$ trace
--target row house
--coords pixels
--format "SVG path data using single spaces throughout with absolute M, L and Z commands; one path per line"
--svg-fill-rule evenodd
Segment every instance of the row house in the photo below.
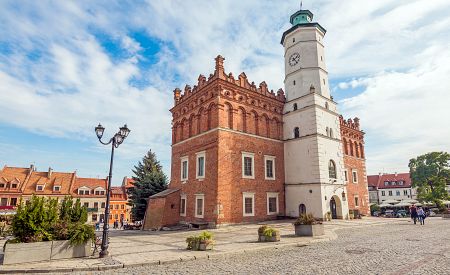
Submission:
M 51 167 L 46 171 L 37 171 L 33 164 L 29 168 L 13 167 L 4 166 L 0 171 L 0 210 L 6 214 L 8 211 L 15 214 L 15 208 L 21 199 L 26 202 L 34 195 L 50 198 L 55 198 L 61 201 L 67 196 L 71 196 L 75 199 L 79 198 L 82 205 L 86 207 L 88 211 L 88 223 L 95 223 L 104 220 L 104 214 L 106 203 L 107 177 L 103 179 L 93 178 L 86 178 L 78 177 L 75 172 L 55 172 Z M 124 205 L 119 207 L 125 214 L 130 212 L 127 202 L 127 196 L 125 191 L 121 192 L 119 197 L 115 197 L 115 187 L 110 196 L 115 198 L 110 201 L 112 214 L 116 204 Z M 112 224 L 114 220 L 111 217 L 109 223 Z M 124 218 L 130 218 L 126 215 L 123 215 Z M 118 214 L 119 219 L 123 216 Z M 110 216 L 114 217 L 114 213 Z M 124 189 L 126 187 L 119 187 Z
M 412 187 L 412 182 L 409 173 L 395 173 L 393 174 L 381 173 L 377 175 L 369 175 L 367 178 L 368 182 L 368 186 L 371 186 L 372 191 L 371 192 L 373 199 L 371 200 L 375 203 L 375 198 L 377 199 L 376 203 L 380 204 L 384 201 L 389 200 L 398 200 L 398 201 L 406 199 L 416 199 L 417 195 L 417 189 Z

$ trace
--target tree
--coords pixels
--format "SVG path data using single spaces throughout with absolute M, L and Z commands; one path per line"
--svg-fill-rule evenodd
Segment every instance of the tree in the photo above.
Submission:
M 449 196 L 445 188 L 447 184 L 450 184 L 450 154 L 445 152 L 433 152 L 413 158 L 409 162 L 410 174 L 412 181 L 412 186 L 417 188 L 418 198 L 421 201 L 429 201 L 434 202 L 438 205 L 440 205 L 442 200 L 446 200 Z
M 133 183 L 134 187 L 128 189 L 129 203 L 132 207 L 132 214 L 135 220 L 143 220 L 147 206 L 147 199 L 151 196 L 167 189 L 167 177 L 162 170 L 162 167 L 156 157 L 156 155 L 150 149 L 147 153 L 134 169 L 132 171 L 136 175 L 132 177 L 134 181 Z

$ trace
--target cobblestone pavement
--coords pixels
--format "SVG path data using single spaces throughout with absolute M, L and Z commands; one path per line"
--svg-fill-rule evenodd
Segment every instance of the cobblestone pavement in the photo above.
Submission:
M 355 228 L 345 228 L 337 231 L 338 238 L 333 241 L 312 244 L 300 247 L 283 247 L 218 257 L 214 259 L 201 259 L 192 261 L 169 264 L 135 267 L 105 271 L 109 274 L 113 273 L 142 274 L 434 274 L 450 274 L 450 221 L 437 218 L 428 218 L 426 226 L 415 225 L 405 218 L 404 222 Z M 102 272 L 90 272 L 87 274 L 106 274 Z

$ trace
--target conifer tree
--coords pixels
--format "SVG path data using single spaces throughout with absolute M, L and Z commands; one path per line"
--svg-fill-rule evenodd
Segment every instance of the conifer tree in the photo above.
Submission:
M 167 177 L 162 170 L 162 167 L 156 157 L 156 154 L 149 150 L 142 160 L 132 170 L 135 175 L 131 178 L 135 181 L 132 183 L 135 187 L 128 190 L 129 199 L 129 203 L 132 207 L 132 214 L 135 220 L 143 220 L 147 206 L 147 200 L 150 196 L 165 190 L 167 187 Z

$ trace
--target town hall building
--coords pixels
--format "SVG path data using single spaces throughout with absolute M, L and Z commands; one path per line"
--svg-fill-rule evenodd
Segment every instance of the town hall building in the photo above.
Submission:
M 345 120 L 337 111 L 337 104 L 330 94 L 323 42 L 326 31 L 320 24 L 312 22 L 313 14 L 308 10 L 299 10 L 290 17 L 291 28 L 283 33 L 281 42 L 285 50 L 285 90 L 271 91 L 264 81 L 258 85 L 250 81 L 244 72 L 236 76 L 225 71 L 223 57 L 219 55 L 215 60 L 215 71 L 207 77 L 200 74 L 197 85 L 174 90 L 174 105 L 172 109 L 172 152 L 171 179 L 168 189 L 149 198 L 144 228 L 153 228 L 180 223 L 200 223 L 212 226 L 235 223 L 255 222 L 283 217 L 297 217 L 302 213 L 312 213 L 317 219 L 347 219 L 359 214 L 368 215 L 369 209 L 364 150 L 364 136 L 357 118 Z

